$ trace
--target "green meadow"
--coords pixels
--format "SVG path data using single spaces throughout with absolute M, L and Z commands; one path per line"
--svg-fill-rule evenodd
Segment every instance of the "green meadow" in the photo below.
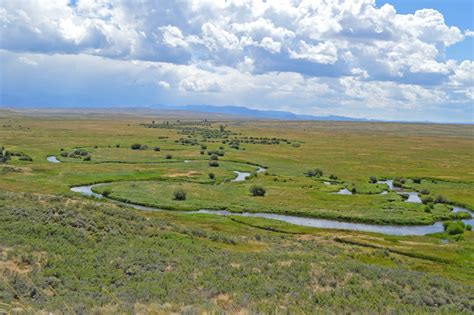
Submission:
M 254 121 L 222 116 L 194 118 L 179 114 L 75 112 L 17 112 L 0 110 L 0 144 L 5 161 L 0 163 L 0 306 L 0 312 L 107 313 L 292 313 L 336 312 L 417 313 L 472 313 L 474 309 L 474 235 L 468 226 L 457 227 L 455 221 L 470 215 L 451 211 L 454 205 L 474 210 L 474 127 L 470 125 L 451 125 L 351 122 Z M 422 236 L 394 236 L 364 232 L 309 228 L 263 218 L 186 213 L 198 209 L 227 210 L 231 212 L 259 212 L 385 225 L 427 225 L 446 220 L 446 231 Z M 403 190 L 419 192 L 422 203 L 405 202 L 405 198 L 376 181 L 392 178 Z M 71 191 L 72 186 L 98 184 L 93 190 L 108 197 L 101 200 L 85 197 Z M 174 211 L 142 211 L 116 204 L 114 200 Z M 235 182 L 236 171 L 249 173 L 247 180 Z M 264 189 L 264 196 L 254 196 L 255 187 Z M 55 156 L 61 163 L 47 162 L 48 156 Z M 350 190 L 352 195 L 336 194 L 342 189 Z

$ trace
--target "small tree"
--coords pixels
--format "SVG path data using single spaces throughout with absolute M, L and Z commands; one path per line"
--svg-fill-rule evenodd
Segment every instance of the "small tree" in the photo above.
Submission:
M 175 191 L 174 190 L 173 196 L 174 194 L 174 200 L 181 201 L 186 200 L 186 194 L 183 190 L 179 189 Z
M 264 196 L 266 193 L 266 189 L 261 186 L 254 185 L 250 187 L 250 191 L 253 196 Z

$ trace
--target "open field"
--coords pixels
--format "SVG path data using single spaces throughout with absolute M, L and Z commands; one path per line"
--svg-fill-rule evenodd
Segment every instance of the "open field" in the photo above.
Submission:
M 453 204 L 474 210 L 474 126 L 382 123 L 256 121 L 216 117 L 198 119 L 181 116 L 129 115 L 38 113 L 0 111 L 0 146 L 13 153 L 8 161 L 0 164 L 0 210 L 4 219 L 0 223 L 0 309 L 87 311 L 117 312 L 162 311 L 200 312 L 205 311 L 298 313 L 316 310 L 342 312 L 422 312 L 470 313 L 474 311 L 474 233 L 467 230 L 451 234 L 447 232 L 423 236 L 390 236 L 381 234 L 309 228 L 259 218 L 166 212 L 143 212 L 106 201 L 89 200 L 69 190 L 73 186 L 105 183 L 93 189 L 113 199 L 170 210 L 224 209 L 235 212 L 265 212 L 355 222 L 403 225 L 427 225 L 442 220 L 453 220 L 464 215 L 451 212 Z M 368 183 L 371 176 L 381 179 L 394 179 L 405 189 L 419 192 L 424 203 L 410 203 L 384 184 Z M 253 196 L 249 190 L 256 185 L 266 188 L 266 196 Z M 235 171 L 251 173 L 247 180 L 234 183 Z M 186 193 L 186 200 L 175 200 L 174 193 L 180 189 Z M 308 170 L 322 170 L 323 174 L 308 177 Z M 335 194 L 345 188 L 355 193 L 351 195 Z M 47 162 L 47 156 L 55 156 L 61 163 Z M 256 173 L 257 167 L 266 167 L 266 172 Z

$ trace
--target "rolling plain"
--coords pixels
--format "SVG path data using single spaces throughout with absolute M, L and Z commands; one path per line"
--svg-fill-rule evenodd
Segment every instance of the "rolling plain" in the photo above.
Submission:
M 474 125 L 250 120 L 227 116 L 194 117 L 188 113 L 131 113 L 45 111 L 41 112 L 1 110 L 0 115 L 0 145 L 4 159 L 0 167 L 0 311 L 103 313 L 203 313 L 311 313 L 315 312 L 404 313 L 474 313 L 474 235 L 468 222 L 474 207 Z M 256 213 L 393 227 L 444 225 L 441 231 L 424 235 L 398 235 L 342 229 L 318 228 L 251 216 Z M 72 187 L 94 185 L 91 190 L 105 198 L 87 197 L 72 191 Z M 408 202 L 404 191 L 415 192 L 421 202 Z M 202 210 L 227 210 L 225 216 L 198 212 Z M 137 210 L 132 205 L 154 208 L 147 211 Z M 247 174 L 245 179 L 236 181 L 237 173 Z M 257 187 L 264 190 L 263 196 L 253 193 Z M 392 180 L 396 190 L 387 186 L 385 180 Z M 463 208 L 466 212 L 452 211 L 454 207 Z

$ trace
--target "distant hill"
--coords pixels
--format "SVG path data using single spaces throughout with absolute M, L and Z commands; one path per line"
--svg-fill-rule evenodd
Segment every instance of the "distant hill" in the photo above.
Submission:
M 244 116 L 261 119 L 297 120 L 308 120 L 331 121 L 369 121 L 368 119 L 364 119 L 330 115 L 331 116 L 322 116 L 300 115 L 284 111 L 276 111 L 258 110 L 240 106 L 222 106 L 200 105 L 170 106 L 168 105 L 157 105 L 151 107 L 155 109 L 178 110 L 197 112 L 210 113 L 222 114 L 240 116 Z

